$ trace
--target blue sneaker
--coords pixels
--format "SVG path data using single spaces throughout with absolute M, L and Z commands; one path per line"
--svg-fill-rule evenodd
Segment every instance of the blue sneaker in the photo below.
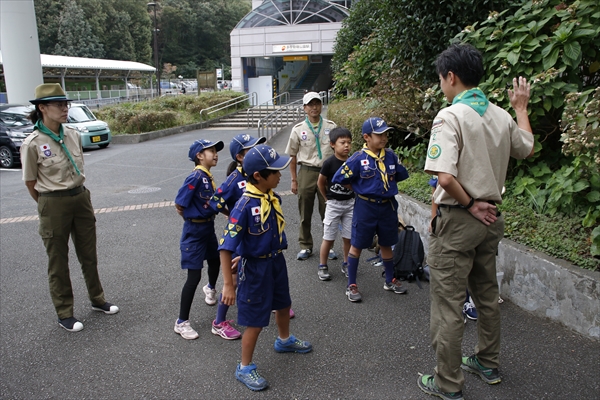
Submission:
M 236 378 L 245 385 L 251 390 L 256 391 L 265 390 L 268 386 L 268 382 L 258 373 L 256 365 L 253 363 L 245 367 L 241 367 L 241 364 L 238 364 L 235 374 Z
M 297 255 L 297 260 L 299 260 L 303 261 L 308 259 L 312 254 L 312 250 L 308 249 L 302 249 Z
M 476 321 L 478 316 L 476 308 L 470 296 L 469 296 L 467 301 L 464 303 L 462 312 L 466 322 L 467 319 L 474 321 Z
M 292 334 L 285 342 L 278 338 L 276 340 L 274 344 L 274 348 L 276 352 L 286 352 L 307 353 L 312 351 L 312 346 L 309 342 L 305 341 L 301 341 L 295 338 Z
M 338 258 L 338 254 L 337 256 L 336 252 L 332 249 L 331 248 L 328 254 L 328 259 L 331 260 L 337 260 Z

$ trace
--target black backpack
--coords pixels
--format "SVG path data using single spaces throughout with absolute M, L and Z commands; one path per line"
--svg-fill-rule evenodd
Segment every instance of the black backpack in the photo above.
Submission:
M 420 281 L 424 275 L 423 264 L 425 256 L 423 244 L 419 234 L 412 226 L 406 226 L 399 233 L 397 242 L 393 249 L 394 277 L 399 280 L 404 280 L 410 282 L 415 280 L 420 288 L 422 288 Z

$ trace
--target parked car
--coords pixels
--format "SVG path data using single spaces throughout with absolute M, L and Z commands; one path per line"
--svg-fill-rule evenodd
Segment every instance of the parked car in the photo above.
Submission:
M 27 105 L 0 105 L 0 166 L 4 168 L 11 168 L 16 164 L 20 164 L 20 148 L 23 141 L 33 130 L 34 126 L 27 117 L 29 113 L 33 110 L 33 106 Z
M 83 147 L 88 147 L 97 145 L 101 148 L 106 148 L 112 140 L 112 135 L 108 126 L 105 122 L 96 119 L 95 115 L 92 112 L 86 105 L 77 103 L 72 103 L 68 115 L 67 121 L 64 125 L 77 130 L 80 135 Z

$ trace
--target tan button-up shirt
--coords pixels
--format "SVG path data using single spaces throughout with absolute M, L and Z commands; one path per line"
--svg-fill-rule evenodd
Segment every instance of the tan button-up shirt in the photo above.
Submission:
M 45 134 L 37 130 L 27 137 L 20 148 L 23 176 L 23 181 L 37 181 L 34 188 L 41 193 L 72 189 L 81 185 L 85 182 L 83 152 L 79 135 L 75 130 L 63 126 L 64 132 L 64 141 L 81 174 L 79 176 L 61 145 Z
M 302 122 L 295 125 L 292 129 L 285 152 L 287 154 L 291 156 L 296 156 L 296 160 L 298 164 L 315 167 L 321 167 L 325 159 L 333 154 L 333 150 L 330 145 L 329 132 L 337 126 L 334 122 L 323 118 L 323 122 L 319 134 L 319 140 L 322 156 L 319 160 L 317 149 L 316 138 L 310 128 L 307 124 L 306 119 Z

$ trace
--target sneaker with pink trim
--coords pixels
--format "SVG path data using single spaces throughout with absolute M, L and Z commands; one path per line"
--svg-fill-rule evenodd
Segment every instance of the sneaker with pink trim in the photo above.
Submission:
M 232 320 L 223 321 L 221 324 L 215 324 L 216 320 L 212 321 L 212 333 L 221 337 L 227 340 L 233 340 L 237 339 L 241 337 L 241 333 L 231 326 Z

